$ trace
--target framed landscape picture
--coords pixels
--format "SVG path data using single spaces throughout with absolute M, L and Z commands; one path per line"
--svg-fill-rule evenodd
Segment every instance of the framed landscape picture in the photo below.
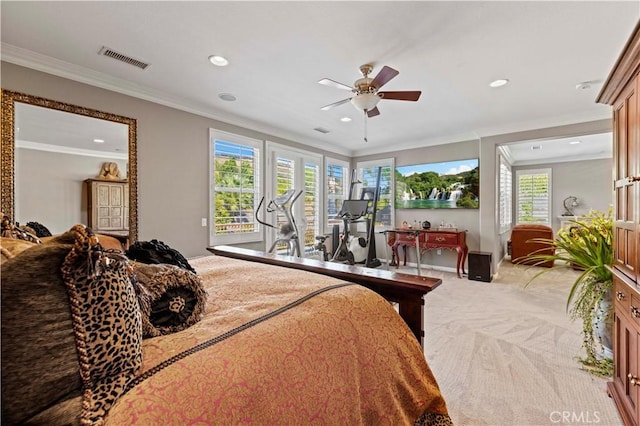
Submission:
M 417 209 L 421 208 L 434 209 L 442 208 L 447 209 L 479 209 L 479 160 L 475 159 L 430 163 L 396 167 L 395 172 L 396 189 L 395 194 L 395 208 L 400 209 Z

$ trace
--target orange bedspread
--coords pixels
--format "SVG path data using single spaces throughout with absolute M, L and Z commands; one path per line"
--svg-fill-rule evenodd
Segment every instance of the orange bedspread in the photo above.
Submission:
M 444 400 L 414 336 L 390 304 L 373 292 L 358 285 L 335 286 L 345 283 L 337 279 L 301 271 L 214 256 L 209 256 L 189 261 L 203 279 L 209 295 L 207 310 L 202 321 L 180 333 L 144 340 L 144 370 L 150 376 L 136 385 L 115 404 L 105 421 L 107 425 L 272 424 L 312 424 L 349 425 L 361 424 L 390 425 L 412 424 L 425 413 L 430 413 L 422 419 L 449 421 Z M 196 351 L 196 347 L 326 287 L 330 288 L 288 309 Z M 160 369 L 161 363 L 186 351 L 186 355 Z

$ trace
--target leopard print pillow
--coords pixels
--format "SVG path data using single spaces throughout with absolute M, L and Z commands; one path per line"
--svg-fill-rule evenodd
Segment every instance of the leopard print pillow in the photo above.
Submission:
M 128 383 L 133 379 L 142 366 L 142 329 L 141 316 L 134 287 L 130 278 L 131 271 L 126 258 L 121 254 L 103 251 L 96 236 L 86 228 L 76 225 L 76 239 L 74 247 L 67 256 L 61 269 L 69 297 L 80 369 L 80 373 L 83 383 L 83 410 L 81 414 L 81 422 L 85 424 L 100 424 L 103 418 L 114 403 L 124 392 Z

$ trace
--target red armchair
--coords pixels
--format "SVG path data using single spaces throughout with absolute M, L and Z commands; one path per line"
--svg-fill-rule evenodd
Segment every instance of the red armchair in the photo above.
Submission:
M 528 259 L 524 259 L 524 257 L 539 250 L 538 254 L 554 254 L 556 249 L 548 244 L 529 241 L 536 238 L 553 239 L 553 231 L 551 227 L 539 224 L 518 224 L 512 230 L 509 243 L 512 263 L 523 264 L 533 264 L 537 262 Z M 543 267 L 553 267 L 554 263 L 552 259 L 539 265 Z

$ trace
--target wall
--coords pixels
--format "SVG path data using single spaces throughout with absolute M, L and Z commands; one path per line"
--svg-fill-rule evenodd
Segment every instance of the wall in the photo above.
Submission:
M 102 158 L 25 149 L 16 149 L 15 174 L 15 188 L 16 194 L 22 194 L 16 200 L 16 221 L 21 224 L 25 224 L 30 221 L 36 221 L 47 227 L 54 234 L 61 233 L 78 223 L 87 223 L 86 196 L 83 192 L 83 180 L 97 176 L 103 162 L 116 162 L 121 172 L 126 171 L 126 161 L 107 158 Z M 126 173 L 122 173 L 122 177 L 126 177 Z
M 349 161 L 345 156 L 302 145 L 286 140 L 111 91 L 80 83 L 9 63 L 1 62 L 2 88 L 135 118 L 138 124 L 139 236 L 140 240 L 159 239 L 188 256 L 207 254 L 206 247 L 209 243 L 208 228 L 201 227 L 201 218 L 208 217 L 208 132 L 210 127 L 305 149 Z M 411 157 L 420 154 L 420 162 L 432 159 L 436 161 L 478 155 L 480 159 L 480 183 L 481 203 L 478 212 L 456 212 L 455 224 L 464 224 L 469 229 L 470 249 L 492 252 L 494 264 L 504 256 L 503 236 L 498 233 L 496 213 L 496 147 L 501 144 L 536 139 L 578 136 L 611 131 L 611 119 L 479 138 L 480 142 L 474 141 L 381 154 L 379 158 L 396 157 L 397 164 L 417 164 Z M 409 220 L 422 218 L 421 211 L 407 212 Z M 357 157 L 352 162 L 370 159 L 374 156 Z M 451 265 L 450 259 L 444 258 L 442 264 Z M 264 243 L 251 247 L 264 248 Z
M 495 213 L 498 208 L 497 192 L 499 171 L 497 164 L 498 152 L 498 146 L 515 142 L 535 140 L 552 139 L 567 137 L 576 137 L 584 135 L 611 132 L 612 126 L 612 120 L 607 119 L 595 121 L 512 133 L 480 138 L 480 190 L 483 195 L 480 211 L 480 227 L 482 231 L 480 241 L 481 251 L 492 252 L 494 268 L 506 254 L 506 243 L 511 231 L 499 233 L 498 218 Z M 606 178 L 606 182 L 611 182 L 611 174 Z M 493 169 L 493 174 L 485 172 Z
M 355 157 L 353 161 L 354 166 L 358 161 L 367 161 L 395 157 L 395 166 L 401 166 L 475 158 L 479 157 L 479 140 L 472 140 L 463 142 L 399 151 L 392 153 Z M 467 242 L 470 251 L 478 250 L 480 245 L 479 210 L 473 209 L 395 209 L 395 227 L 400 227 L 403 221 L 413 224 L 415 220 L 421 222 L 427 219 L 433 226 L 437 226 L 443 221 L 447 224 L 455 224 L 458 228 L 467 230 Z M 453 251 L 443 250 L 439 256 L 436 251 L 423 252 L 420 263 L 441 269 L 455 271 L 457 253 Z M 416 262 L 416 253 L 412 250 L 408 250 L 408 262 Z M 383 241 L 376 240 L 379 256 L 384 256 L 380 248 Z M 481 189 L 480 204 L 484 203 L 484 194 Z M 400 255 L 404 260 L 404 256 L 401 251 Z M 482 166 L 479 173 L 483 174 Z
M 613 203 L 612 178 L 612 159 L 594 160 L 554 163 L 513 167 L 514 185 L 514 207 L 515 205 L 516 183 L 515 179 L 517 170 L 525 170 L 547 168 L 552 168 L 552 226 L 555 234 L 561 226 L 559 217 L 565 211 L 563 202 L 568 196 L 572 195 L 578 198 L 579 206 L 573 210 L 577 216 L 588 213 L 591 209 L 606 212 Z
M 139 208 L 139 240 L 159 239 L 188 257 L 207 254 L 206 248 L 209 244 L 208 227 L 201 227 L 201 218 L 209 217 L 209 182 L 208 177 L 209 127 L 296 147 L 304 147 L 296 142 L 282 139 L 122 94 L 62 78 L 13 64 L 1 62 L 2 88 L 137 119 Z M 310 147 L 304 146 L 307 150 L 349 161 L 345 156 Z M 263 243 L 249 246 L 258 249 L 264 249 Z

